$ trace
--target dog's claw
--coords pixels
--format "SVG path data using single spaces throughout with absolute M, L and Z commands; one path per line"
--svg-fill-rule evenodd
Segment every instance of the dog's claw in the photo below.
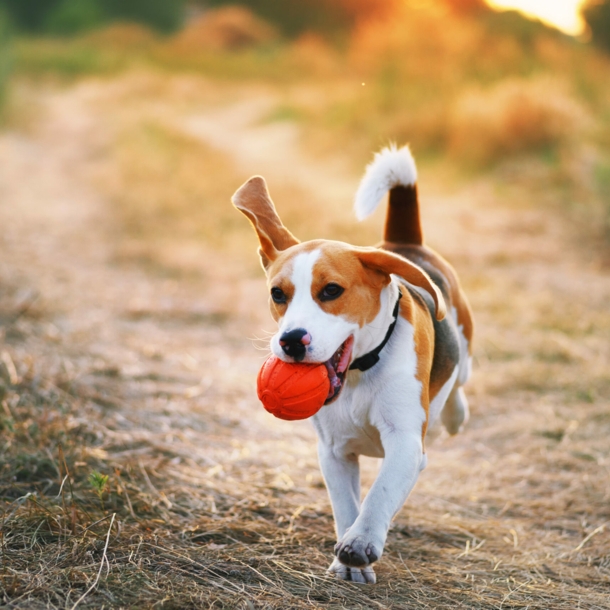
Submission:
M 366 548 L 366 553 L 369 559 L 369 563 L 373 563 L 377 561 L 378 557 L 374 549 L 374 547 L 370 546 Z
M 372 566 L 367 566 L 363 568 L 350 567 L 343 564 L 336 558 L 328 569 L 328 573 L 337 579 L 362 584 L 376 584 L 376 575 Z

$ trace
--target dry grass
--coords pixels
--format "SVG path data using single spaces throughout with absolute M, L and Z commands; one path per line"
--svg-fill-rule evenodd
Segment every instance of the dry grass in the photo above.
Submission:
M 448 137 L 448 153 L 455 159 L 478 166 L 494 164 L 510 156 L 573 146 L 585 136 L 587 127 L 591 126 L 591 120 L 586 111 L 567 90 L 567 84 L 548 78 L 533 80 L 505 80 L 489 91 L 482 90 L 466 91 L 457 102 L 449 119 Z
M 278 35 L 271 26 L 244 7 L 238 6 L 228 6 L 218 9 L 209 11 L 192 21 L 178 34 L 169 43 L 171 49 L 178 54 L 186 56 L 208 51 L 221 51 L 232 50 L 264 44 L 274 41 Z
M 480 320 L 477 376 L 473 388 L 473 421 L 462 438 L 430 446 L 431 464 L 391 533 L 386 554 L 378 570 L 380 585 L 363 588 L 333 581 L 323 575 L 334 541 L 330 511 L 315 468 L 312 440 L 284 422 L 261 438 L 259 430 L 249 441 L 245 429 L 255 425 L 235 403 L 246 400 L 246 409 L 257 409 L 249 384 L 225 385 L 212 359 L 207 366 L 218 383 L 201 392 L 187 392 L 192 381 L 177 372 L 170 353 L 142 359 L 138 375 L 119 364 L 106 365 L 85 351 L 79 360 L 60 356 L 65 350 L 46 329 L 53 314 L 3 281 L 2 318 L 6 335 L 2 372 L 2 596 L 6 608 L 70 607 L 89 590 L 79 607 L 126 607 L 309 608 L 605 608 L 610 577 L 608 464 L 607 316 L 602 302 L 579 299 L 566 311 L 548 309 L 566 284 L 521 286 L 510 300 L 501 297 L 502 288 L 520 266 L 518 250 L 501 261 L 493 251 L 479 281 L 475 269 L 464 274 Z M 201 320 L 176 326 L 176 313 L 167 312 L 157 319 L 168 321 L 173 343 L 194 328 L 206 338 L 212 353 L 227 352 L 226 339 Z M 88 479 L 94 470 L 109 475 L 108 487 L 99 498 Z M 155 313 L 145 312 L 131 318 L 134 327 Z M 135 336 L 140 342 L 152 340 L 144 327 Z M 513 225 L 511 232 L 523 235 L 525 228 Z

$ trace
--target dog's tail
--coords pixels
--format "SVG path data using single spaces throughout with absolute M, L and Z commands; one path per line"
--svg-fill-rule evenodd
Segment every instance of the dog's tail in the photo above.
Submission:
M 377 208 L 386 192 L 389 191 L 389 202 L 384 233 L 384 241 L 400 244 L 410 244 L 419 245 L 423 244 L 423 234 L 420 221 L 417 191 L 417 171 L 414 159 L 408 147 L 397 148 L 396 145 L 392 145 L 375 154 L 374 159 L 367 167 L 355 197 L 354 208 L 358 219 L 362 220 L 371 214 Z

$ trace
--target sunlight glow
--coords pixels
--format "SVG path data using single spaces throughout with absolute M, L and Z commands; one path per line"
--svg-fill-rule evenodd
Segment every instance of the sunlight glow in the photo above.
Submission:
M 584 22 L 580 14 L 580 8 L 585 0 L 486 0 L 491 7 L 498 9 L 516 9 L 528 16 L 534 17 L 563 31 L 568 34 L 575 35 L 581 34 L 584 29 Z

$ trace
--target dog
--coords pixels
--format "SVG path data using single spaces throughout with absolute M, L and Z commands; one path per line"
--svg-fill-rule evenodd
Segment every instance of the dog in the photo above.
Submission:
M 424 444 L 428 427 L 440 416 L 449 434 L 456 434 L 470 415 L 463 387 L 470 375 L 473 321 L 470 307 L 452 265 L 425 244 L 419 214 L 416 165 L 408 147 L 389 146 L 376 154 L 366 170 L 355 197 L 355 213 L 361 221 L 377 208 L 387 191 L 389 195 L 383 242 L 377 247 L 358 247 L 337 241 L 315 240 L 302 243 L 281 223 L 263 177 L 253 176 L 235 192 L 231 202 L 251 221 L 260 242 L 259 255 L 268 280 L 271 313 L 280 328 L 270 341 L 273 354 L 286 362 L 325 363 L 331 383 L 325 406 L 312 418 L 319 439 L 318 452 L 320 465 L 332 505 L 338 542 L 328 571 L 337 578 L 360 583 L 376 583 L 373 565 L 382 556 L 391 521 L 405 502 L 427 460 Z M 360 502 L 359 455 L 384 458 L 378 475 L 364 501 Z

